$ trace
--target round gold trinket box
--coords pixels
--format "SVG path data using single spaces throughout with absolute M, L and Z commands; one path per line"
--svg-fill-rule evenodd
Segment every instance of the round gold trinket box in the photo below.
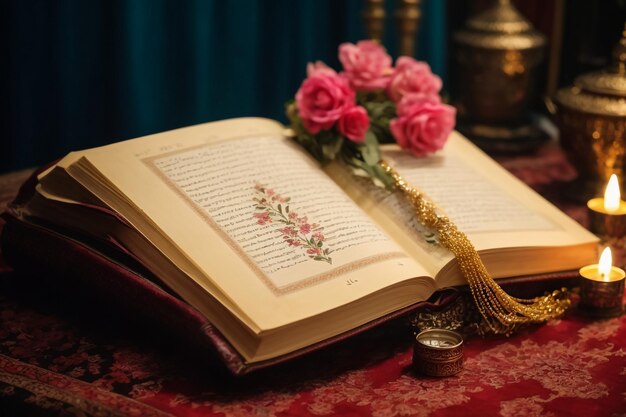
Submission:
M 461 372 L 463 365 L 463 355 L 464 349 L 462 336 L 458 333 L 450 330 L 442 329 L 430 329 L 421 332 L 417 335 L 414 343 L 413 356 L 413 366 L 416 371 L 421 374 L 430 376 L 441 377 L 451 376 Z

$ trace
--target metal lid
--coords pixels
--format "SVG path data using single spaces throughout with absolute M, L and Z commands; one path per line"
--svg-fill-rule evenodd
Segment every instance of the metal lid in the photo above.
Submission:
M 416 336 L 416 341 L 422 345 L 434 349 L 452 349 L 461 345 L 463 341 L 462 336 L 457 332 L 445 329 L 429 329 L 421 332 Z
M 542 47 L 546 42 L 545 37 L 534 29 L 531 23 L 521 15 L 519 11 L 511 4 L 510 0 L 497 0 L 494 5 L 485 11 L 469 19 L 466 23 L 466 28 L 454 34 L 455 41 L 475 47 L 489 49 L 529 49 Z
M 622 117 L 626 115 L 626 97 L 619 98 L 593 94 L 586 94 L 579 86 L 574 86 L 561 89 L 556 93 L 555 97 L 556 101 L 565 106 L 584 113 L 598 114 L 604 116 Z
M 584 74 L 576 78 L 573 86 L 559 90 L 556 95 L 556 100 L 566 106 L 583 112 L 611 116 L 626 116 L 626 24 L 622 36 L 622 37 L 613 50 L 613 62 L 611 66 L 603 70 Z
M 626 97 L 626 24 L 622 33 L 622 37 L 618 43 L 613 49 L 613 61 L 610 67 L 602 71 L 584 74 L 576 79 L 575 83 L 584 89 L 594 93 Z

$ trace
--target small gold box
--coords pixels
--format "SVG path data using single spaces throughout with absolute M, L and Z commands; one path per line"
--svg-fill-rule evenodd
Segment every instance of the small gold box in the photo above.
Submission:
M 452 376 L 460 372 L 463 367 L 463 357 L 464 349 L 462 336 L 458 333 L 450 330 L 442 329 L 429 329 L 421 332 L 417 335 L 414 343 L 413 356 L 413 367 L 419 374 L 431 376 L 440 377 Z

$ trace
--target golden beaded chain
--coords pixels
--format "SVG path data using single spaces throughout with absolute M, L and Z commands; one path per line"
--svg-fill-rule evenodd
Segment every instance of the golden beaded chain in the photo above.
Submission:
M 436 206 L 384 161 L 380 161 L 379 165 L 393 180 L 395 188 L 403 194 L 415 210 L 418 221 L 425 226 L 438 233 L 440 243 L 455 255 L 463 275 L 466 279 L 477 308 L 483 318 L 485 326 L 494 333 L 509 335 L 525 324 L 542 323 L 560 316 L 567 310 L 571 303 L 567 289 L 556 290 L 547 295 L 530 299 L 521 299 L 510 296 L 498 285 L 490 275 L 473 245 L 465 234 L 459 230 L 456 226 L 448 217 L 437 214 Z

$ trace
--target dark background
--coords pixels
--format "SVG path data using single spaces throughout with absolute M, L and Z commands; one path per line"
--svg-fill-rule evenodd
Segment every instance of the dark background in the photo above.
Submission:
M 304 77 L 306 62 L 322 60 L 338 69 L 337 46 L 342 42 L 354 42 L 365 37 L 361 19 L 362 0 L 357 0 L 6 0 L 0 2 L 0 98 L 0 173 L 44 163 L 76 150 L 193 124 L 239 116 L 264 116 L 284 121 L 282 104 L 293 95 Z M 621 1 L 564 0 L 563 44 L 559 52 L 559 85 L 569 85 L 577 74 L 606 65 L 612 47 L 618 39 L 624 23 L 624 9 Z M 450 35 L 468 16 L 489 4 L 488 0 L 422 0 L 423 17 L 418 40 L 418 58 L 426 60 L 445 81 L 444 90 L 450 83 L 453 47 L 449 41 Z M 516 2 L 521 11 L 550 39 L 558 0 L 526 0 Z M 393 1 L 386 0 L 387 26 L 384 42 L 392 56 L 396 56 L 397 37 L 393 27 Z M 541 78 L 538 89 L 545 92 L 546 80 Z

